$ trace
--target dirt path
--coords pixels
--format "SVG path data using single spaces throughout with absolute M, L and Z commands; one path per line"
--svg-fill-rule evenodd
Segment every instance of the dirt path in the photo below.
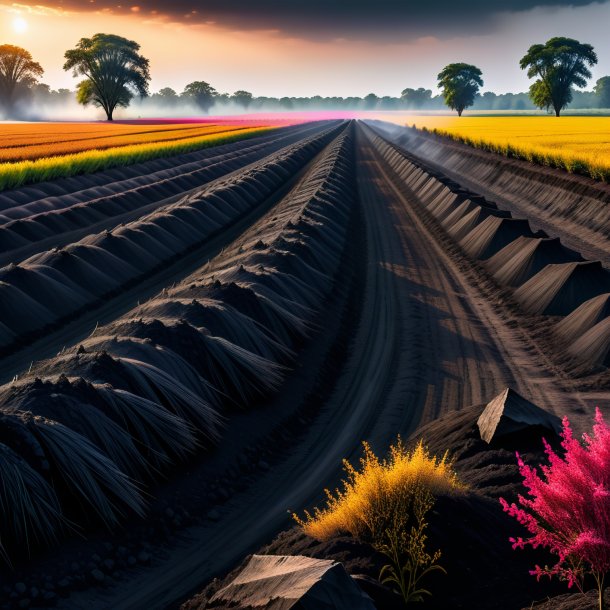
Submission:
M 291 522 L 287 510 L 300 510 L 319 500 L 322 488 L 337 484 L 342 457 L 357 458 L 361 439 L 368 439 L 380 450 L 399 432 L 404 434 L 445 412 L 489 399 L 508 384 L 529 398 L 561 413 L 569 411 L 571 405 L 584 404 L 584 397 L 569 395 L 562 380 L 555 378 L 518 329 L 512 328 L 486 301 L 472 281 L 434 239 L 417 213 L 417 204 L 393 179 L 392 175 L 359 128 L 357 170 L 359 192 L 367 238 L 362 313 L 351 344 L 351 353 L 332 393 L 316 419 L 281 465 L 261 475 L 249 489 L 233 497 L 223 508 L 219 522 L 184 531 L 184 545 L 167 551 L 165 558 L 118 587 L 74 596 L 62 607 L 130 609 L 170 607 L 214 576 L 224 572 Z

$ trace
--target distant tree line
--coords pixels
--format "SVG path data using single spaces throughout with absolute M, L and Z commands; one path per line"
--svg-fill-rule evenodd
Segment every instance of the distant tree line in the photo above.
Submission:
M 135 112 L 189 113 L 193 110 L 208 113 L 213 109 L 218 113 L 235 111 L 378 110 L 440 110 L 447 106 L 461 114 L 465 108 L 484 111 L 526 111 L 541 107 L 558 115 L 564 108 L 581 109 L 610 108 L 610 76 L 601 77 L 590 92 L 583 90 L 591 76 L 589 68 L 598 61 L 592 46 L 567 38 L 553 38 L 545 44 L 532 45 L 519 64 L 534 81 L 528 92 L 498 94 L 491 92 L 479 93 L 483 83 L 482 72 L 475 66 L 463 63 L 448 64 L 438 75 L 439 95 L 426 88 L 405 88 L 398 97 L 369 94 L 363 97 L 256 97 L 246 90 L 238 90 L 232 94 L 219 92 L 210 84 L 202 80 L 190 82 L 180 93 L 167 86 L 150 95 L 149 88 L 150 77 L 148 60 L 140 55 L 138 43 L 115 35 L 97 34 L 92 37 L 81 39 L 75 48 L 66 51 L 64 69 L 82 78 L 75 92 L 64 89 L 54 90 L 39 81 L 44 71 L 25 49 L 11 45 L 0 45 L 0 113 L 7 118 L 22 118 L 28 106 L 45 109 L 49 114 L 75 100 L 84 105 L 93 105 L 103 109 L 108 119 L 112 120 L 115 109 L 136 103 Z

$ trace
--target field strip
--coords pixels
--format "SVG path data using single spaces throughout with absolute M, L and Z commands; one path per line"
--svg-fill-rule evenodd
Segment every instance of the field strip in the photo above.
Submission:
M 9 163 L 0 164 L 0 190 L 12 189 L 27 184 L 33 184 L 59 178 L 84 174 L 167 156 L 182 154 L 208 147 L 256 136 L 275 128 L 265 127 L 257 128 L 242 128 L 226 133 L 201 136 L 176 142 L 128 145 L 102 150 L 95 149 L 77 153 Z
M 0 359 L 1 383 L 5 383 L 28 369 L 33 362 L 54 355 L 66 346 L 74 344 L 90 335 L 93 329 L 116 318 L 171 284 L 178 281 L 200 267 L 203 261 L 209 260 L 220 253 L 252 224 L 258 218 L 274 207 L 302 178 L 314 162 L 315 158 L 310 161 L 270 196 L 249 212 L 238 219 L 234 224 L 217 235 L 203 241 L 202 245 L 163 268 L 163 270 L 147 278 L 96 307 L 90 307 L 75 321 L 54 332 L 45 333 L 41 338 L 14 352 L 8 357 Z
M 527 218 L 535 228 L 542 229 L 552 236 L 558 237 L 569 247 L 582 253 L 586 258 L 600 260 L 610 266 L 610 236 L 606 230 L 610 220 L 610 186 L 577 176 L 558 175 L 558 170 L 552 170 L 512 159 L 502 159 L 459 143 L 445 140 L 434 141 L 419 138 L 417 143 L 403 130 L 396 131 L 395 125 L 388 129 L 383 124 L 366 122 L 371 128 L 409 158 L 415 160 L 420 166 L 443 174 L 469 189 L 497 203 L 504 209 L 513 212 L 515 216 Z
M 334 290 L 334 279 L 340 269 L 348 245 L 347 234 L 353 212 L 353 189 L 346 182 L 351 182 L 353 167 L 352 157 L 345 154 L 351 147 L 350 133 L 344 129 L 315 158 L 296 183 L 267 216 L 266 220 L 250 227 L 240 240 L 240 245 L 233 256 L 220 255 L 218 263 L 226 272 L 227 265 L 232 271 L 231 280 L 226 280 L 226 286 L 230 291 L 237 281 L 256 287 L 260 304 L 274 300 L 270 311 L 278 312 L 292 293 L 290 317 L 299 310 L 310 319 Z M 2 400 L 14 405 L 13 416 L 19 418 L 19 408 L 15 401 L 25 400 L 30 411 L 47 413 L 58 392 L 69 402 L 80 392 L 82 408 L 71 425 L 78 424 L 93 390 L 100 397 L 114 394 L 116 399 L 125 394 L 124 384 L 128 385 L 131 392 L 147 392 L 141 382 L 156 364 L 162 367 L 155 381 L 173 379 L 174 399 L 188 394 L 185 390 L 194 386 L 214 397 L 214 405 L 230 415 L 231 411 L 225 401 L 215 402 L 230 388 L 217 386 L 217 396 L 207 384 L 213 380 L 209 359 L 195 357 L 193 343 L 189 342 L 191 360 L 181 360 L 173 349 L 162 349 L 167 343 L 152 346 L 152 341 L 141 342 L 143 335 L 122 333 L 120 329 L 142 330 L 142 318 L 147 319 L 144 305 L 107 328 L 102 328 L 80 346 L 36 366 L 28 378 L 0 389 Z M 167 308 L 164 316 L 154 320 L 154 325 L 163 326 L 177 341 L 173 343 L 174 350 L 187 324 L 195 331 L 196 317 L 191 316 L 196 303 L 209 303 L 218 287 L 219 267 L 205 265 L 181 284 L 160 294 L 148 304 L 149 316 L 169 301 L 177 305 L 182 304 L 181 295 L 187 292 L 191 315 L 186 318 L 183 309 L 174 317 L 174 323 L 170 327 Z M 244 359 L 243 329 L 239 329 L 241 340 L 234 345 L 225 340 L 223 335 L 211 337 L 206 327 L 197 330 L 203 340 L 226 353 L 220 361 L 223 371 L 236 357 Z M 325 253 L 314 268 L 302 260 L 298 261 L 280 248 L 287 241 L 300 242 L 302 254 L 309 250 L 313 258 L 319 249 Z M 273 347 L 284 341 L 264 332 L 263 320 L 249 321 L 257 331 L 259 339 Z M 309 333 L 304 333 L 298 341 L 289 339 L 281 351 L 284 361 L 293 361 L 295 354 L 290 347 L 297 347 Z M 261 374 L 270 372 L 260 369 L 272 365 L 271 361 L 263 362 L 251 352 L 246 362 Z M 127 380 L 117 379 L 112 373 L 118 367 L 125 372 L 135 366 L 139 373 Z M 182 439 L 178 436 L 148 445 L 149 449 L 159 450 L 168 443 L 180 445 Z M 266 261 L 267 275 L 261 273 L 254 282 L 248 270 L 258 268 L 261 261 Z M 166 393 L 163 398 L 156 396 L 158 407 L 170 410 L 175 406 Z M 199 430 L 198 439 L 206 437 L 207 429 L 188 418 L 189 425 Z M 298 279 L 310 289 L 309 293 L 291 292 Z M 227 322 L 237 314 L 228 304 L 222 316 Z M 65 407 L 58 404 L 56 414 L 65 425 Z M 179 411 L 192 414 L 196 406 L 182 403 Z M 275 297 L 267 290 L 269 279 L 278 291 Z M 237 412 L 246 411 L 249 404 L 244 398 Z M 286 271 L 286 260 L 296 263 Z M 251 380 L 247 383 L 256 387 L 260 380 Z M 261 250 L 261 237 L 269 245 Z M 284 283 L 282 292 L 274 279 Z M 47 398 L 41 397 L 41 391 L 50 393 Z M 114 335 L 109 344 L 107 334 Z M 192 298 L 196 289 L 198 300 Z M 107 380 L 100 387 L 100 379 Z M 162 384 L 157 389 L 170 387 Z M 242 323 L 249 318 L 241 316 Z
M 351 343 L 350 354 L 336 387 L 305 436 L 283 460 L 245 492 L 231 499 L 223 508 L 220 521 L 185 532 L 184 543 L 168 551 L 164 560 L 133 578 L 117 591 L 97 592 L 86 597 L 90 607 L 129 610 L 144 607 L 169 608 L 204 582 L 234 566 L 242 557 L 270 539 L 279 529 L 291 525 L 286 510 L 306 507 L 319 500 L 320 488 L 337 484 L 342 457 L 357 458 L 361 439 L 368 438 L 381 447 L 399 432 L 407 432 L 420 421 L 462 405 L 453 401 L 480 400 L 514 379 L 488 337 L 478 349 L 467 339 L 474 332 L 487 333 L 484 325 L 469 309 L 471 295 L 462 296 L 443 260 L 438 260 L 428 235 L 422 234 L 404 208 L 410 205 L 389 181 L 370 145 L 359 139 L 357 177 L 367 236 L 365 288 L 357 298 L 362 299 L 362 314 Z M 445 323 L 455 323 L 465 336 L 447 344 Z M 438 309 L 441 290 L 452 308 L 447 313 Z M 452 388 L 449 381 L 464 374 L 463 386 Z M 69 601 L 68 608 L 76 608 L 83 599 L 79 594 Z M 424 340 L 431 327 L 437 327 L 430 345 Z M 436 307 L 420 307 L 419 299 L 429 299 Z M 447 370 L 448 362 L 455 362 L 456 370 Z M 476 371 L 483 379 L 467 377 Z
M 150 179 L 161 180 L 164 172 L 188 172 L 196 169 L 197 165 L 205 162 L 208 158 L 236 152 L 245 147 L 269 144 L 279 139 L 320 129 L 321 121 L 276 129 L 254 138 L 252 142 L 238 141 L 171 157 L 167 157 L 98 172 L 78 177 L 64 178 L 0 193 L 0 211 L 8 217 L 2 221 L 36 213 L 36 204 L 51 198 L 52 209 L 73 205 L 64 203 L 62 207 L 55 198 L 70 195 L 70 199 L 76 203 L 84 203 L 100 196 L 99 188 L 104 188 L 104 194 L 118 193 L 134 185 L 134 180 L 142 181 Z
M 299 130 L 295 133 L 287 133 L 263 144 L 255 144 L 237 150 L 230 154 L 224 153 L 210 157 L 193 169 L 188 163 L 188 171 L 173 170 L 166 178 L 138 180 L 139 185 L 134 186 L 132 181 L 127 181 L 126 190 L 78 203 L 21 217 L 0 226 L 0 240 L 5 242 L 0 248 L 0 267 L 12 263 L 18 263 L 39 252 L 73 243 L 88 235 L 132 221 L 199 191 L 206 185 L 210 187 L 215 181 L 228 179 L 255 166 L 266 156 L 273 154 L 282 148 L 291 145 L 311 130 Z M 29 235 L 37 235 L 32 223 L 41 222 L 39 233 L 44 237 L 17 248 L 11 248 L 11 243 L 15 243 L 15 233 L 24 241 L 21 227 L 28 225 Z M 83 227 L 77 220 L 79 213 L 88 218 L 100 219 Z M 60 196 L 46 199 L 50 205 L 62 200 Z M 124 202 L 121 206 L 122 213 L 117 211 L 119 201 Z M 53 232 L 47 228 L 53 218 Z M 40 208 L 40 202 L 31 205 Z M 20 213 L 28 206 L 21 206 Z M 173 195 L 165 196 L 174 191 Z

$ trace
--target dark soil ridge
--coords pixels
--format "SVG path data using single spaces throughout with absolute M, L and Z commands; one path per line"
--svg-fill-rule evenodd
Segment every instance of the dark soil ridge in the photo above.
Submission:
M 317 135 L 297 142 L 271 159 L 263 160 L 258 167 L 231 179 L 222 179 L 211 189 L 203 187 L 198 197 L 188 196 L 162 210 L 158 210 L 116 230 L 95 235 L 70 246 L 34 256 L 17 267 L 6 267 L 0 270 L 5 303 L 2 308 L 3 318 L 0 324 L 0 357 L 6 357 L 40 337 L 41 333 L 49 334 L 132 288 L 150 279 L 154 275 L 204 248 L 213 240 L 269 202 L 275 202 L 277 193 L 285 192 L 286 180 L 275 171 L 278 164 L 293 177 L 298 177 L 299 173 L 342 128 L 334 126 Z M 255 178 L 267 174 L 272 178 L 248 201 L 239 192 Z M 156 244 L 156 249 L 144 249 L 135 242 L 135 236 L 140 229 Z M 58 294 L 51 295 L 32 290 L 32 281 Z M 89 277 L 89 286 L 74 285 L 70 277 Z M 220 206 L 229 214 L 216 221 L 215 212 Z M 17 276 L 15 286 L 11 282 L 11 276 Z M 48 302 L 54 304 L 53 310 L 47 307 Z M 61 307 L 57 300 L 64 296 Z M 60 291 L 62 284 L 65 295 Z
M 580 235 L 573 235 L 577 240 L 586 239 L 587 233 L 593 236 L 592 252 L 584 252 L 588 258 L 601 258 L 605 264 L 610 263 L 610 185 L 576 174 L 571 174 L 564 170 L 541 166 L 529 162 L 482 150 L 455 141 L 450 138 L 420 131 L 416 129 L 400 128 L 377 122 L 387 135 L 398 145 L 473 189 L 509 205 L 513 203 L 519 209 L 521 203 L 526 202 L 538 211 L 536 222 L 543 228 L 551 227 L 553 222 L 561 223 L 566 236 L 570 236 L 572 227 L 582 227 L 587 231 Z M 581 252 L 583 247 L 576 247 L 566 238 L 566 243 Z
M 550 370 L 565 380 L 567 388 L 586 391 L 606 389 L 610 387 L 610 371 L 606 368 L 593 365 L 589 362 L 581 362 L 566 350 L 553 329 L 561 317 L 530 315 L 514 297 L 515 288 L 500 285 L 487 266 L 487 261 L 479 261 L 467 255 L 463 250 L 461 243 L 456 242 L 441 218 L 436 217 L 431 210 L 421 203 L 418 208 L 421 217 L 453 259 L 457 261 L 462 271 L 472 278 L 473 285 L 477 286 L 492 305 L 515 325 L 522 329 L 526 340 L 533 346 L 540 358 Z M 491 206 L 494 210 L 496 205 L 478 194 L 474 193 L 440 172 L 429 168 L 418 159 L 384 139 L 375 132 L 380 147 L 385 148 L 385 154 L 398 155 L 421 169 L 424 175 L 438 181 L 457 196 L 459 200 L 474 200 L 478 206 Z M 418 194 L 408 187 L 395 169 L 391 168 L 401 189 L 411 193 L 413 200 L 419 200 Z
M 84 545 L 75 542 L 59 553 L 66 558 L 59 564 L 64 572 L 51 577 L 58 558 L 52 555 L 50 567 L 45 559 L 43 565 L 20 570 L 10 579 L 14 585 L 5 584 L 5 592 L 18 602 L 25 598 L 21 591 L 13 589 L 24 582 L 28 583 L 25 593 L 32 587 L 39 591 L 48 581 L 54 596 L 49 593 L 48 605 L 57 600 L 57 592 L 64 596 L 73 588 L 80 589 L 96 583 L 95 579 L 87 571 L 101 570 L 103 579 L 99 582 L 120 578 L 124 570 L 139 563 L 148 563 L 161 549 L 153 548 L 158 541 L 166 547 L 185 527 L 197 521 L 191 515 L 209 515 L 202 520 L 213 520 L 214 506 L 224 503 L 228 496 L 247 486 L 247 481 L 261 469 L 266 470 L 274 460 L 280 460 L 283 452 L 289 449 L 297 435 L 303 431 L 322 404 L 321 397 L 336 379 L 335 374 L 347 347 L 346 339 L 358 313 L 351 310 L 358 301 L 353 295 L 359 291 L 355 277 L 358 266 L 353 264 L 354 253 L 359 252 L 358 245 L 360 240 L 355 233 L 344 252 L 340 268 L 351 270 L 347 274 L 339 273 L 337 277 L 346 278 L 334 287 L 331 299 L 344 302 L 348 313 L 339 317 L 343 322 L 338 326 L 339 337 L 326 357 L 326 363 L 319 368 L 320 374 L 313 376 L 314 386 L 301 402 L 292 406 L 293 414 L 279 423 L 271 433 L 258 443 L 245 448 L 245 452 L 216 477 L 194 485 L 199 490 L 194 501 L 192 493 L 176 492 L 174 501 L 166 501 L 181 485 L 175 484 L 154 503 L 151 517 L 145 524 L 131 523 L 126 541 L 123 537 L 94 539 L 88 545 L 89 550 L 95 550 L 88 564 L 82 551 L 74 551 Z M 360 224 L 354 214 L 347 232 L 352 234 Z M 76 569 L 67 567 L 71 554 L 81 559 L 76 561 Z M 345 299 L 346 283 L 354 282 L 349 299 Z M 193 487 L 193 477 L 187 474 L 183 487 Z M 323 328 L 323 320 L 314 324 L 313 328 Z M 33 571 L 39 575 L 29 579 L 28 574 Z
M 291 144 L 313 132 L 320 131 L 324 128 L 323 124 L 318 124 L 313 128 L 290 129 L 286 132 L 280 131 L 272 138 L 245 140 L 225 146 L 208 148 L 200 159 L 181 163 L 179 159 L 174 159 L 175 163 L 157 171 L 154 167 L 142 169 L 143 173 L 132 177 L 79 190 L 36 199 L 29 203 L 20 203 L 8 213 L 0 214 L 0 220 L 6 215 L 6 222 L 0 225 L 0 265 L 18 262 L 38 252 L 73 242 L 87 234 L 95 232 L 133 220 L 155 209 L 173 202 L 215 180 L 232 174 Z M 83 176 L 83 184 L 88 182 Z M 42 194 L 39 188 L 35 192 Z

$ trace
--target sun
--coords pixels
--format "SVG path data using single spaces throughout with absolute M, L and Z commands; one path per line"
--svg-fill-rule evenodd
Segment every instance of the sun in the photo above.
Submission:
M 12 26 L 13 28 L 16 33 L 24 33 L 28 28 L 28 24 L 26 20 L 24 18 L 20 17 L 16 17 L 13 19 Z

